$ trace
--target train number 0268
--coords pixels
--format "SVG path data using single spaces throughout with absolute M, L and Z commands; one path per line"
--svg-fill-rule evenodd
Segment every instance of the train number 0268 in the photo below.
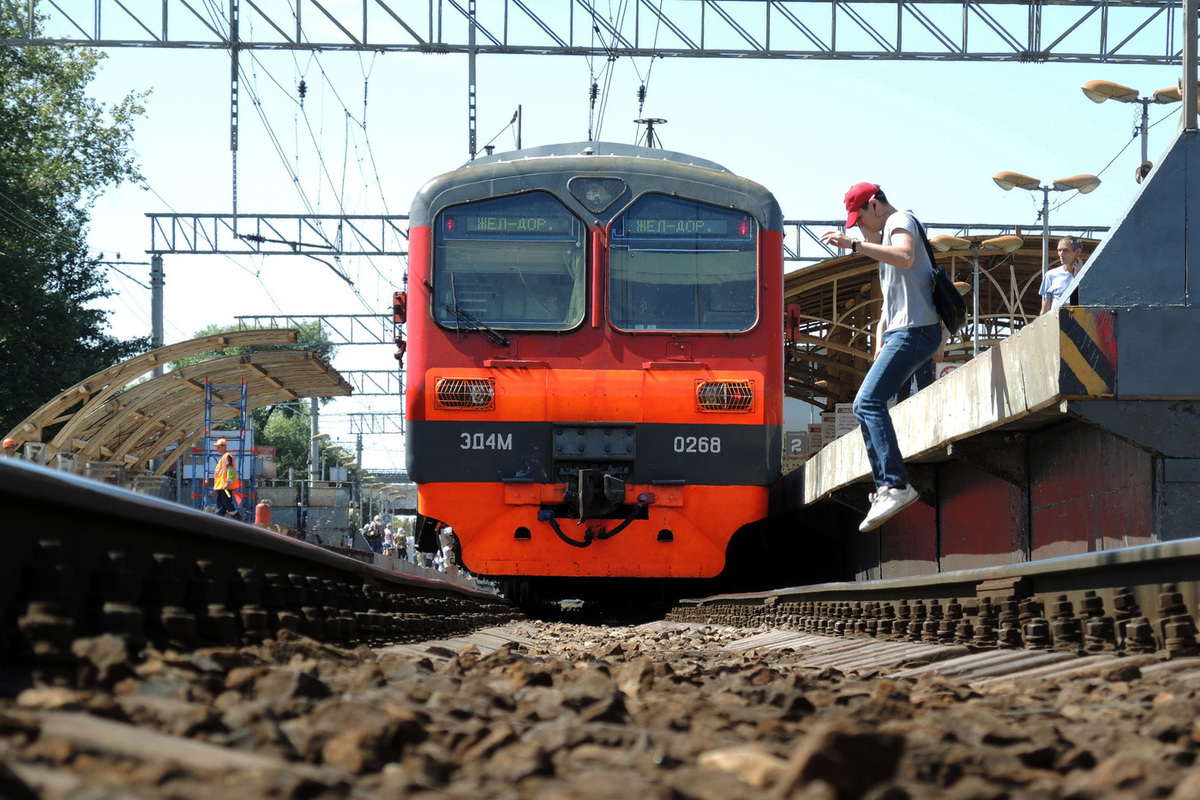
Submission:
M 678 453 L 709 453 L 716 454 L 721 452 L 721 437 L 689 436 L 675 436 L 674 441 L 674 451 Z

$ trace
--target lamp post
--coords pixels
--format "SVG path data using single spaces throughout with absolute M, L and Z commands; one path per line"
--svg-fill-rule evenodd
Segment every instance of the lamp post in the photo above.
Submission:
M 311 438 L 310 447 L 310 467 L 309 472 L 310 481 L 314 482 L 321 479 L 320 458 L 320 450 L 321 442 L 328 440 L 330 438 L 329 434 L 316 432 L 317 421 L 314 415 L 312 422 L 314 433 Z
M 967 239 L 945 235 L 939 235 L 930 240 L 931 246 L 940 252 L 947 252 L 955 250 L 973 250 L 974 269 L 973 276 L 972 357 L 978 356 L 979 350 L 980 278 L 979 255 L 981 250 L 988 251 L 993 250 L 1006 253 L 1013 253 L 1023 245 L 1023 239 L 1018 236 L 1008 235 L 987 239 L 976 244 Z
M 1074 176 L 1053 181 L 1052 185 L 1042 186 L 1039 179 L 1019 173 L 1006 171 L 998 173 L 993 177 L 994 182 L 1007 192 L 1016 187 L 1029 191 L 1041 191 L 1043 195 L 1043 206 L 1041 214 L 1043 223 L 1043 240 L 1042 275 L 1044 279 L 1049 267 L 1049 206 L 1048 197 L 1050 191 L 1065 191 L 1076 190 L 1083 194 L 1090 193 L 1102 183 L 1098 177 L 1088 174 Z
M 1140 130 L 1141 138 L 1141 162 L 1135 176 L 1136 181 L 1140 183 L 1149 167 L 1148 154 L 1148 105 L 1153 104 L 1167 104 L 1181 101 L 1181 95 L 1177 86 L 1159 90 L 1147 97 L 1139 97 L 1137 90 L 1120 84 L 1101 80 L 1092 80 L 1082 86 L 1083 93 L 1095 103 L 1102 103 L 1109 100 L 1125 103 L 1136 103 L 1142 106 Z

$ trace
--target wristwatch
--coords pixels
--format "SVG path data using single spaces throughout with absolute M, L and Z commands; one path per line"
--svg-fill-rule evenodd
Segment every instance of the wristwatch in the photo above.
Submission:
M 851 253 L 857 253 L 859 244 L 859 240 L 855 239 L 851 239 L 850 247 Z

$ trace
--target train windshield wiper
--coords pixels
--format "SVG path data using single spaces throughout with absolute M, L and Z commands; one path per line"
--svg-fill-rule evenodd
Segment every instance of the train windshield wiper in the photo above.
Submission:
M 481 321 L 456 304 L 445 304 L 444 309 L 454 315 L 459 322 L 464 324 L 469 328 L 481 333 L 493 343 L 503 347 L 508 347 L 511 343 L 505 336 Z

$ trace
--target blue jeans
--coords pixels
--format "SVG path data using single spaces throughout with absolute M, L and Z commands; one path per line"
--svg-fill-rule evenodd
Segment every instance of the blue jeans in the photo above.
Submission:
M 859 423 L 876 487 L 904 487 L 909 481 L 886 403 L 941 346 L 941 326 L 936 324 L 888 331 L 884 334 L 881 352 L 868 372 L 854 400 L 853 409 Z
M 928 361 L 918 367 L 911 380 L 903 383 L 897 393 L 896 398 L 897 403 L 907 399 L 912 395 L 932 384 L 935 378 L 934 362 Z

